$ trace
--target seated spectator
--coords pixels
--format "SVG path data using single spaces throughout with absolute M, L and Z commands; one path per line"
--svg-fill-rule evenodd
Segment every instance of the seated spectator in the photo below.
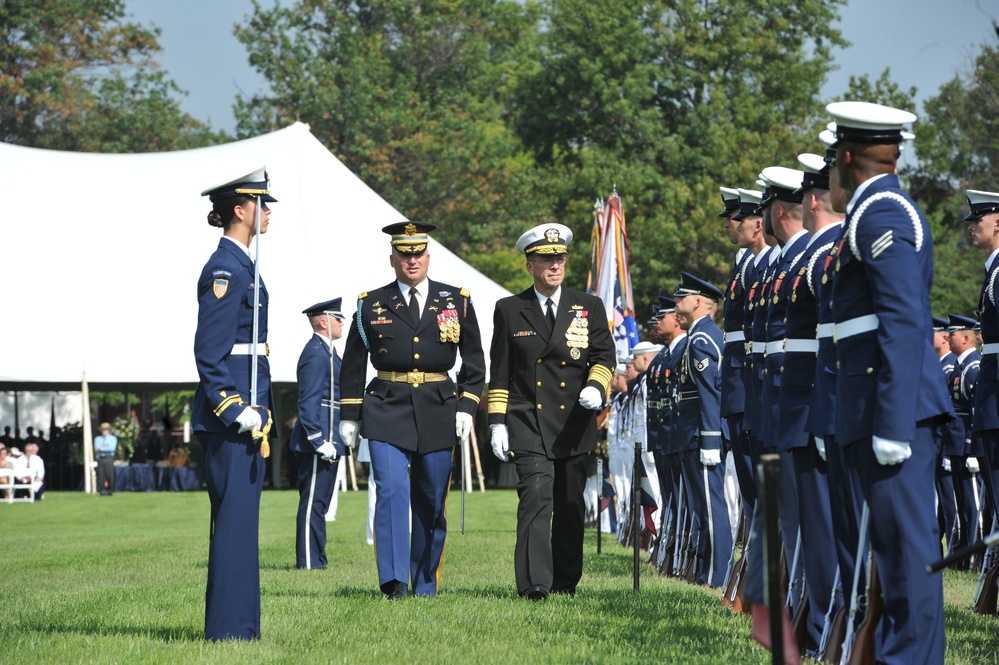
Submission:
M 44 499 L 44 486 L 45 468 L 44 461 L 38 455 L 38 445 L 34 443 L 30 443 L 25 446 L 25 454 L 20 458 L 24 460 L 16 464 L 15 469 L 19 482 L 26 483 L 31 483 L 36 499 Z M 28 494 L 26 490 L 21 490 L 26 497 Z
M 10 457 L 8 449 L 0 443 L 0 469 L 14 469 L 13 459 Z M 9 499 L 9 489 L 3 489 L 11 484 L 11 479 L 8 477 L 0 477 L 0 499 Z

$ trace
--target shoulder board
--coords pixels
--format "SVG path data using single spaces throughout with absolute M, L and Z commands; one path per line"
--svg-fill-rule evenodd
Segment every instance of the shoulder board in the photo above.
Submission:
M 359 300 L 361 300 L 367 297 L 368 293 L 366 291 L 361 293 L 360 293 L 357 298 Z
M 460 295 L 463 297 L 468 297 L 470 296 L 470 292 L 466 288 L 462 287 L 460 290 Z

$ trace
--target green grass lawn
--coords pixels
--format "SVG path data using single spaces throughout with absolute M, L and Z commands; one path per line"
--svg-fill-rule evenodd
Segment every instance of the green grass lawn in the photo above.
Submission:
M 465 534 L 460 534 L 458 496 L 451 495 L 451 532 L 446 546 L 442 592 L 437 598 L 412 598 L 389 604 L 378 591 L 373 549 L 364 543 L 365 493 L 342 493 L 337 521 L 329 524 L 329 568 L 320 572 L 295 570 L 294 533 L 297 492 L 265 491 L 261 507 L 262 638 L 259 642 L 208 644 L 202 640 L 210 504 L 206 493 L 119 493 L 110 498 L 53 492 L 37 504 L 0 505 L 0 526 L 5 603 L 0 611 L 0 663 L 246 663 L 769 663 L 769 654 L 751 640 L 749 620 L 721 606 L 720 593 L 658 576 L 650 567 L 643 566 L 640 595 L 632 593 L 631 553 L 605 537 L 603 554 L 596 555 L 596 532 L 587 531 L 585 574 L 575 598 L 553 597 L 541 604 L 516 597 L 513 566 L 516 495 L 507 489 L 468 495 Z M 968 611 L 975 584 L 974 575 L 947 571 L 945 578 L 948 663 L 999 663 L 999 622 Z

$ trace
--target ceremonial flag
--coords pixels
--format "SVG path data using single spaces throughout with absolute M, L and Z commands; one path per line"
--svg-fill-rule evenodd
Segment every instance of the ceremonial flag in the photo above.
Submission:
M 587 283 L 589 292 L 599 296 L 604 303 L 616 348 L 618 357 L 629 356 L 631 350 L 638 341 L 638 337 L 630 276 L 630 249 L 626 227 L 626 222 L 620 198 L 615 189 L 601 210 L 598 200 L 594 213 L 595 218 L 591 239 L 591 265 Z
M 654 536 L 658 534 L 653 516 L 658 507 L 650 481 L 643 461 L 641 465 L 640 492 L 641 505 L 643 509 L 644 518 L 646 530 Z
M 605 532 L 616 533 L 618 528 L 616 511 L 613 506 L 616 495 L 613 485 L 610 481 L 607 469 L 605 465 L 602 481 L 602 489 L 599 510 L 601 514 L 607 509 L 608 526 L 604 530 Z M 601 525 L 603 528 L 603 522 L 601 517 Z

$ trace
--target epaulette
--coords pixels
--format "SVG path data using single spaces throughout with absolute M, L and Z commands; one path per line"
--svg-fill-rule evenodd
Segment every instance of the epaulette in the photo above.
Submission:
M 470 296 L 470 292 L 466 288 L 462 287 L 460 290 L 460 295 L 463 297 L 468 297 Z
M 360 293 L 357 298 L 359 300 L 361 300 L 367 297 L 368 293 L 366 291 L 361 293 Z

